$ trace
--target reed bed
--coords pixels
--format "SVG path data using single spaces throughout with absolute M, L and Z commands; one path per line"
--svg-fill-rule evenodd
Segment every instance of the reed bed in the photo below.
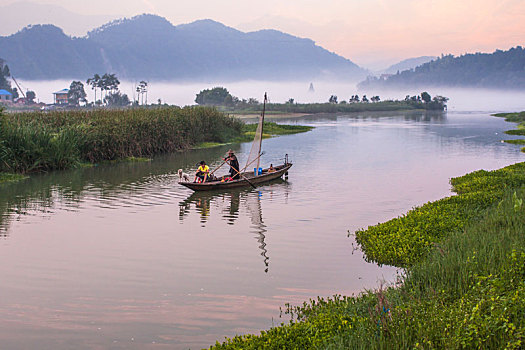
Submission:
M 238 138 L 242 133 L 243 123 L 212 108 L 204 107 L 166 107 L 151 109 L 98 110 L 92 111 L 64 111 L 47 113 L 33 112 L 2 115 L 0 123 L 0 171 L 22 173 L 65 169 L 77 166 L 83 162 L 95 163 L 107 160 L 116 160 L 131 157 L 150 157 L 158 154 L 183 150 L 203 142 L 213 142 L 224 143 Z

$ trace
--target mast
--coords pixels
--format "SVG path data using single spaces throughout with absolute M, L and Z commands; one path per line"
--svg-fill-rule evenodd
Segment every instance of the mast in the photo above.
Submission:
M 265 111 L 265 107 L 267 100 L 267 95 L 266 91 L 264 95 L 263 108 L 261 122 L 261 133 L 259 143 L 259 152 L 257 162 L 257 169 L 259 169 L 260 163 L 261 150 L 262 146 L 262 141 L 264 130 L 264 123 Z

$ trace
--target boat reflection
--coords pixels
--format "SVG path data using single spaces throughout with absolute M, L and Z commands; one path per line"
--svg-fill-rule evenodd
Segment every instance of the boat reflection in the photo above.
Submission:
M 183 220 L 189 217 L 193 211 L 199 214 L 201 226 L 205 226 L 210 218 L 212 208 L 215 208 L 225 222 L 229 225 L 234 225 L 239 216 L 240 210 L 250 218 L 250 232 L 254 234 L 259 246 L 260 254 L 263 258 L 264 270 L 267 273 L 269 269 L 269 259 L 267 245 L 265 241 L 268 229 L 264 221 L 262 210 L 262 199 L 267 198 L 271 201 L 277 194 L 282 197 L 286 203 L 289 195 L 290 185 L 287 181 L 280 179 L 260 190 L 246 189 L 233 189 L 227 192 L 211 192 L 207 191 L 199 192 L 194 192 L 184 200 L 179 203 L 179 219 Z

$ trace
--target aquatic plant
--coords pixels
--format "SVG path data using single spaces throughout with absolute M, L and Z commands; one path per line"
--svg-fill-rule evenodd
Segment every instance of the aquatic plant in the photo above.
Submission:
M 457 196 L 426 204 L 423 210 L 416 209 L 380 230 L 369 227 L 366 234 L 371 235 L 387 232 L 394 236 L 395 228 L 410 236 L 405 244 L 400 234 L 397 240 L 406 247 L 396 253 L 377 250 L 376 259 L 409 262 L 399 284 L 353 297 L 337 296 L 313 300 L 298 307 L 290 307 L 285 311 L 293 317 L 292 321 L 254 335 L 237 336 L 210 347 L 214 349 L 347 349 L 383 349 L 498 348 L 521 349 L 525 341 L 525 210 L 522 205 L 525 192 L 525 162 L 495 171 L 478 171 L 452 180 Z M 433 232 L 429 234 L 410 232 L 419 228 Z M 395 248 L 384 236 L 382 241 L 391 249 Z M 482 203 L 487 199 L 491 204 Z
M 506 134 L 510 135 L 525 136 L 525 111 L 517 113 L 498 113 L 493 116 L 505 118 L 505 121 L 510 122 L 518 123 L 517 129 L 504 131 Z M 515 139 L 513 140 L 504 140 L 504 142 L 512 144 L 525 144 L 525 139 Z M 525 147 L 521 148 L 521 152 L 525 152 Z
M 458 178 L 451 179 L 452 188 L 458 195 L 449 197 L 415 208 L 401 217 L 355 232 L 356 240 L 360 245 L 368 261 L 401 267 L 406 267 L 418 262 L 433 248 L 434 244 L 452 232 L 462 230 L 468 222 L 478 217 L 487 208 L 499 201 L 505 188 L 513 188 L 525 184 L 525 166 L 522 162 L 505 168 L 493 171 L 477 171 Z
M 165 107 L 159 108 L 114 110 L 100 109 L 92 111 L 59 111 L 47 113 L 35 112 L 3 115 L 0 133 L 0 171 L 8 171 L 21 173 L 71 168 L 83 162 L 95 163 L 106 160 L 124 159 L 130 157 L 148 157 L 158 154 L 185 149 L 202 142 L 228 142 L 241 135 L 243 123 L 212 108 L 200 107 Z

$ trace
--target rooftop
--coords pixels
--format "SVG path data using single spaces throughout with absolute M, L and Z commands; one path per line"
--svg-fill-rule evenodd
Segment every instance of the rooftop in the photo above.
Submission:
M 64 89 L 63 89 L 59 91 L 52 93 L 55 94 L 67 94 L 69 91 L 70 90 L 66 88 Z
M 8 95 L 12 96 L 12 92 L 11 94 L 9 91 L 2 89 L 0 89 L 0 95 Z

